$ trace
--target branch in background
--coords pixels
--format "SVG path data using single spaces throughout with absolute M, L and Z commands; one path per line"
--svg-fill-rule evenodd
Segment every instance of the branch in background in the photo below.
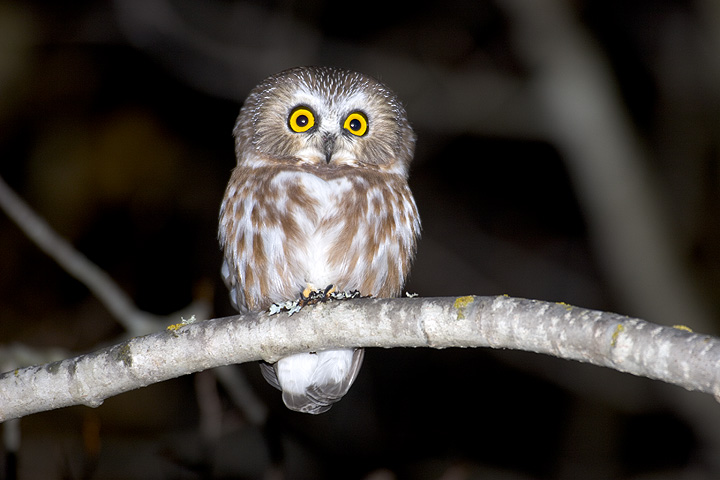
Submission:
M 646 153 L 624 108 L 610 68 L 600 50 L 583 28 L 569 4 L 558 0 L 523 1 L 519 0 L 503 0 L 497 3 L 502 6 L 512 21 L 517 49 L 533 73 L 532 79 L 545 112 L 548 135 L 562 152 L 591 230 L 591 238 L 598 252 L 610 283 L 629 310 L 663 324 L 670 324 L 679 318 L 707 332 L 716 328 L 707 307 L 695 288 L 688 271 L 684 268 L 659 201 L 654 179 L 646 167 Z
M 525 350 L 612 368 L 624 372 L 660 380 L 686 388 L 720 396 L 720 338 L 691 333 L 684 328 L 665 327 L 615 314 L 578 308 L 567 305 L 506 297 L 454 297 L 399 299 L 363 299 L 317 305 L 293 315 L 258 313 L 203 321 L 136 338 L 86 355 L 44 365 L 15 370 L 0 376 L 0 420 L 4 421 L 37 412 L 79 404 L 95 407 L 111 396 L 179 376 L 219 366 L 261 360 L 272 362 L 294 353 L 342 347 L 486 347 Z
M 152 56 L 185 83 L 211 95 L 239 102 L 262 79 L 271 74 L 298 65 L 341 65 L 379 77 L 394 88 L 407 104 L 414 126 L 445 134 L 462 134 L 469 133 L 527 138 L 542 138 L 542 125 L 533 113 L 538 111 L 532 93 L 520 77 L 508 73 L 482 68 L 458 69 L 390 52 L 386 49 L 361 43 L 347 43 L 323 36 L 321 32 L 289 15 L 278 14 L 270 4 L 245 2 L 224 3 L 220 2 L 204 3 L 196 8 L 203 8 L 202 20 L 183 11 L 182 5 L 166 0 L 155 1 L 152 5 L 125 0 L 114 0 L 115 22 L 127 41 L 143 52 Z M 180 56 L 168 55 L 168 51 L 181 52 Z M 202 25 L 212 25 L 211 33 Z
M 518 52 L 531 70 L 539 101 L 544 106 L 548 135 L 562 153 L 572 177 L 575 190 L 584 209 L 593 242 L 610 284 L 629 310 L 668 326 L 681 318 L 687 323 L 705 331 L 714 331 L 715 323 L 706 303 L 697 289 L 670 232 L 653 174 L 648 168 L 647 154 L 623 105 L 611 70 L 602 52 L 584 28 L 568 2 L 557 0 L 502 0 L 498 2 L 508 15 L 513 29 Z M 669 391 L 667 397 L 689 422 L 707 447 L 703 449 L 704 459 L 716 471 L 720 470 L 720 458 L 716 453 L 720 447 L 720 412 L 716 405 Z M 718 368 L 711 362 L 700 367 L 706 369 Z
M 141 335 L 158 329 L 158 322 L 153 320 L 151 315 L 137 309 L 132 301 L 106 273 L 61 237 L 13 191 L 1 177 L 0 180 L 0 207 L 42 251 L 52 258 L 67 272 L 87 287 L 108 309 L 122 326 L 133 335 Z

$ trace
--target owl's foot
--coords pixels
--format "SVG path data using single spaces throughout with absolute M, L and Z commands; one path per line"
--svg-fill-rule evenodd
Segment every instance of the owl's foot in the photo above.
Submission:
M 328 299 L 332 299 L 333 295 L 336 291 L 336 287 L 332 284 L 321 290 L 314 289 L 309 285 L 304 289 L 299 300 L 300 307 L 303 307 L 307 305 L 311 305 L 322 302 L 326 302 Z
M 302 291 L 298 300 L 272 304 L 269 308 L 269 314 L 273 315 L 284 311 L 291 315 L 298 312 L 303 307 L 309 305 L 314 305 L 320 303 L 324 303 L 328 301 L 343 300 L 358 298 L 367 298 L 370 296 L 362 296 L 358 290 L 343 292 L 338 292 L 334 285 L 330 285 L 321 290 L 313 289 L 310 285 Z

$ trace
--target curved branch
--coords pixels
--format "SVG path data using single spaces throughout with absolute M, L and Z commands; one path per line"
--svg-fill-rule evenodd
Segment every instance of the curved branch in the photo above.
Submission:
M 690 332 L 685 328 L 665 327 L 615 314 L 579 308 L 569 305 L 506 297 L 467 297 L 379 299 L 362 299 L 322 304 L 302 310 L 291 318 L 285 314 L 254 313 L 168 327 L 166 331 L 135 338 L 117 345 L 58 362 L 15 370 L 0 376 L 0 422 L 42 411 L 79 404 L 97 407 L 105 398 L 150 384 L 217 366 L 261 360 L 272 362 L 289 354 L 340 347 L 484 347 L 526 350 L 603 366 L 720 396 L 720 338 Z

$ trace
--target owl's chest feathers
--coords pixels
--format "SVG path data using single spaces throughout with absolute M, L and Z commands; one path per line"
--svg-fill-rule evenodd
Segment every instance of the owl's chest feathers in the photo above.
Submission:
M 294 195 L 297 201 L 295 215 L 298 222 L 304 224 L 308 229 L 307 233 L 316 233 L 326 222 L 331 221 L 331 217 L 339 214 L 338 209 L 343 205 L 343 199 L 347 200 L 353 185 L 348 179 L 343 177 L 331 179 L 323 179 L 309 173 L 301 173 L 293 172 L 285 175 L 279 175 L 274 178 L 273 187 L 277 186 L 279 192 L 286 192 L 288 201 Z
M 310 173 L 296 172 L 284 172 L 277 175 L 270 184 L 280 198 L 279 205 L 285 206 L 284 230 L 287 235 L 283 247 L 288 263 L 293 266 L 292 270 L 304 276 L 300 281 L 320 288 L 340 282 L 348 269 L 346 258 L 352 248 L 346 241 L 364 228 L 358 221 L 360 212 L 367 208 L 356 193 L 357 183 L 343 177 L 328 179 L 322 179 Z
M 419 228 L 416 207 L 403 176 L 385 176 L 384 181 L 365 171 L 345 172 L 341 175 L 320 175 L 292 168 L 256 168 L 236 168 L 221 211 L 221 242 L 224 246 L 229 264 L 236 276 L 240 304 L 246 303 L 251 309 L 261 309 L 270 303 L 295 298 L 309 283 L 317 289 L 332 284 L 340 290 L 358 290 L 364 295 L 391 296 L 400 293 L 414 250 Z

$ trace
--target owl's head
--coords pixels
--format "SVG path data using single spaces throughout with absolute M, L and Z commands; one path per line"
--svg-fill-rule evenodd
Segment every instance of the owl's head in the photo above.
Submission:
M 298 67 L 270 76 L 253 89 L 242 108 L 234 130 L 238 163 L 258 161 L 309 166 L 322 170 L 340 169 L 344 167 L 363 168 L 406 175 L 414 151 L 415 135 L 407 120 L 405 111 L 393 92 L 377 80 L 362 74 L 342 69 L 325 67 Z

